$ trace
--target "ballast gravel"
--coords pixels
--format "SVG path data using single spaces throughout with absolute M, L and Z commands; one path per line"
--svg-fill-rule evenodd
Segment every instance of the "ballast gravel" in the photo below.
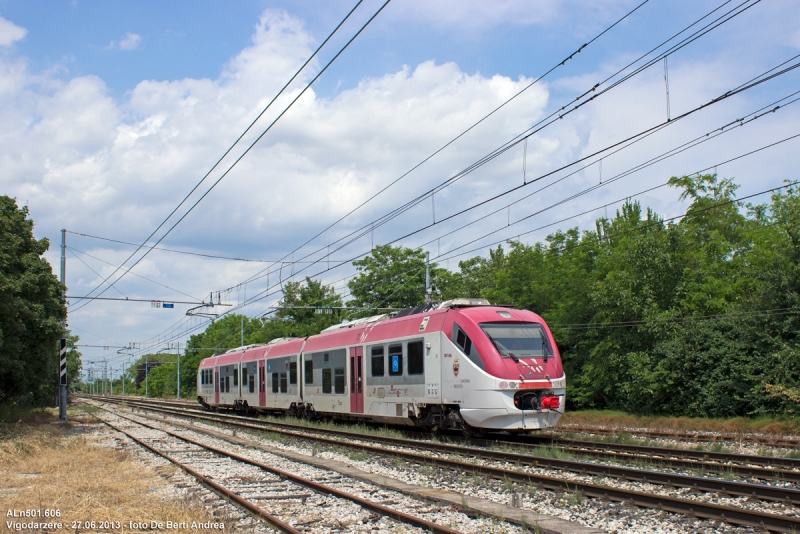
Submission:
M 295 499 L 301 506 L 287 508 L 285 500 L 256 500 L 265 493 L 257 486 L 268 478 L 261 469 L 205 452 L 199 448 L 157 431 L 145 428 L 120 418 L 110 416 L 108 420 L 139 438 L 154 442 L 154 446 L 180 461 L 184 461 L 225 486 L 236 490 L 242 497 L 257 501 L 259 506 L 286 521 L 286 515 L 292 515 L 291 524 L 297 528 L 306 527 L 312 532 L 425 532 L 420 529 L 365 510 L 350 501 L 329 496 L 316 494 L 308 488 L 292 483 L 294 494 L 312 494 L 301 501 Z M 243 456 L 316 482 L 332 486 L 349 493 L 465 533 L 523 533 L 522 529 L 499 520 L 472 518 L 452 508 L 417 500 L 403 494 L 350 478 L 333 471 L 319 468 L 254 449 L 244 447 L 200 433 L 173 427 L 168 429 L 193 440 Z M 148 425 L 170 427 L 167 420 L 145 420 Z M 159 457 L 160 462 L 169 463 Z

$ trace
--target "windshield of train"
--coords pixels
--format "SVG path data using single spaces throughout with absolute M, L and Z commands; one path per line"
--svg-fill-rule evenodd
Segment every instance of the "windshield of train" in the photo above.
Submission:
M 533 323 L 483 323 L 479 325 L 490 339 L 503 357 L 516 358 L 551 357 L 553 353 L 549 346 L 544 329 L 541 325 Z

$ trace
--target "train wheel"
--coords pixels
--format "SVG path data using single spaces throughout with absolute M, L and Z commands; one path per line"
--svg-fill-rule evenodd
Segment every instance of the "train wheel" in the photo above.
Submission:
M 479 438 L 483 436 L 483 433 L 478 429 L 473 428 L 464 421 L 460 428 L 462 435 L 466 438 Z

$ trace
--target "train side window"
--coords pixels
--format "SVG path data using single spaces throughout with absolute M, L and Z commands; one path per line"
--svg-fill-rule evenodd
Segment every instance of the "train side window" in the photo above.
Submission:
M 389 360 L 389 376 L 401 376 L 403 373 L 403 363 L 402 344 L 390 345 L 388 350 Z
M 279 378 L 278 374 L 279 373 L 273 372 L 271 376 L 272 376 L 272 380 L 271 384 L 272 388 L 272 393 L 278 393 L 279 387 Z
M 326 369 L 322 369 L 322 393 L 326 394 L 330 394 L 332 391 L 331 368 Z
M 233 385 L 234 387 L 238 386 L 238 369 L 234 369 L 233 372 Z
M 338 368 L 334 370 L 334 386 L 336 394 L 345 394 L 345 368 Z
M 417 341 L 415 342 L 409 342 L 407 346 L 408 362 L 408 375 L 419 375 L 424 374 L 424 358 L 423 341 Z
M 230 375 L 225 377 L 225 390 L 226 392 L 230 392 L 231 386 L 231 379 Z
M 283 393 L 287 393 L 288 391 L 287 378 L 287 373 L 280 373 L 280 392 Z
M 385 373 L 384 366 L 385 368 L 384 351 L 383 345 L 378 347 L 372 347 L 371 352 L 371 376 L 376 377 L 383 377 Z
M 251 374 L 248 378 L 249 379 L 248 388 L 249 393 L 254 393 L 255 385 L 255 376 Z
M 248 378 L 247 368 L 245 364 L 242 367 L 242 385 L 243 387 L 247 387 L 248 382 L 247 378 Z
M 266 391 L 265 386 L 265 368 L 261 366 L 259 366 L 259 393 L 265 392 Z
M 313 384 L 313 360 L 309 359 L 305 361 L 305 367 L 304 372 L 305 376 L 304 380 L 305 384 Z
M 484 364 L 477 350 L 467 335 L 458 325 L 454 323 L 451 339 L 458 345 L 471 361 L 481 369 L 485 370 Z
M 295 385 L 293 384 L 297 384 L 297 363 L 295 362 L 290 362 L 289 367 L 289 383 Z

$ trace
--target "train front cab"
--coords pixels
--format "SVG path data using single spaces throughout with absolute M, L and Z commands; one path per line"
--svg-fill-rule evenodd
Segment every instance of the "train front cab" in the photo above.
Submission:
M 469 427 L 512 431 L 526 431 L 554 426 L 564 412 L 566 382 L 559 354 L 551 334 L 542 318 L 528 311 L 494 307 L 474 307 L 451 310 L 441 332 L 442 360 L 442 405 L 457 405 L 460 416 Z

